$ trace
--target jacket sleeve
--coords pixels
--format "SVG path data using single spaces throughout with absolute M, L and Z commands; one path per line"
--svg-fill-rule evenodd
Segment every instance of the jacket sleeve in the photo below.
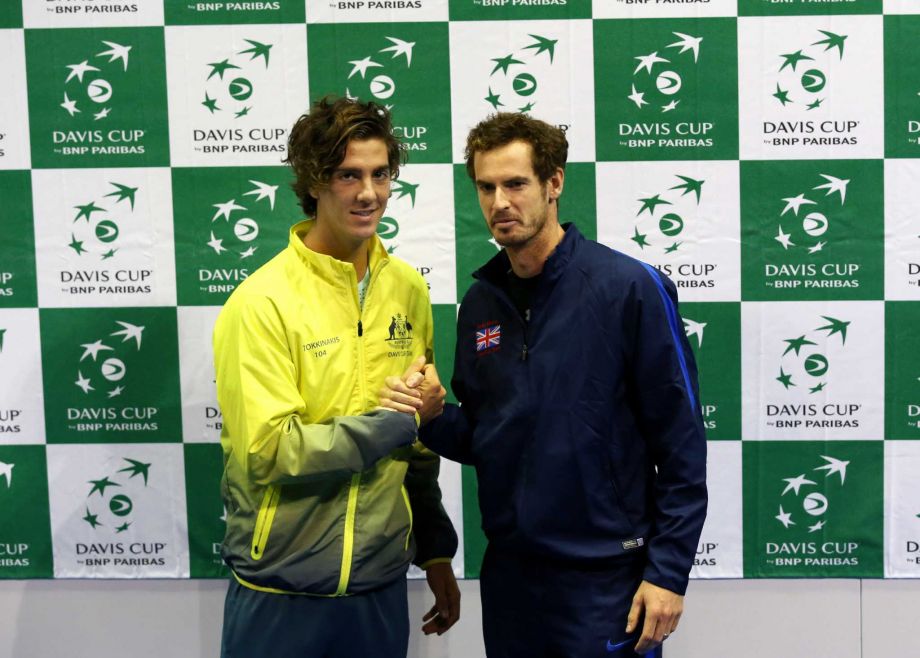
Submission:
M 631 357 L 636 418 L 655 467 L 652 510 L 654 517 L 648 543 L 648 562 L 644 572 L 644 580 L 680 594 L 685 592 L 691 567 L 705 518 L 707 505 L 706 470 L 706 442 L 699 402 L 696 364 L 677 309 L 677 296 L 673 282 L 646 265 L 646 277 L 635 289 Z
M 463 348 L 465 299 L 458 314 L 457 329 L 457 341 L 455 350 L 454 369 L 450 385 L 455 397 L 461 405 L 446 404 L 443 413 L 419 429 L 419 438 L 429 449 L 446 458 L 463 464 L 472 465 L 474 461 L 471 445 L 475 422 L 469 413 L 472 409 L 472 390 L 476 385 L 470 372 L 466 353 Z
M 470 441 L 472 430 L 472 426 L 462 408 L 457 405 L 447 403 L 442 414 L 419 429 L 419 439 L 427 447 L 434 452 L 450 460 L 469 465 L 473 464 L 473 456 L 470 449 Z
M 280 315 L 271 300 L 257 296 L 231 298 L 215 325 L 214 346 L 218 401 L 223 415 L 225 440 L 230 437 L 230 458 L 243 462 L 252 482 L 262 485 L 294 483 L 322 477 L 344 478 L 367 469 L 395 448 L 411 444 L 416 435 L 416 424 L 410 416 L 385 410 L 379 410 L 356 416 L 335 416 L 316 423 L 307 422 L 305 403 L 297 387 L 296 370 Z
M 455 555 L 458 544 L 457 534 L 442 504 L 442 496 L 438 480 L 440 461 L 438 456 L 417 441 L 413 446 L 405 481 L 405 485 L 413 511 L 414 521 L 414 532 L 417 550 L 414 563 L 424 569 L 431 564 L 438 562 L 449 562 Z M 427 307 L 428 318 L 426 341 L 426 361 L 433 362 L 433 325 L 430 303 Z

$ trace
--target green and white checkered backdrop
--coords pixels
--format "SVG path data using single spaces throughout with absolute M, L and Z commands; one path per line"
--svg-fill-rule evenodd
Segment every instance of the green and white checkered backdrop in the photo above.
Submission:
M 218 490 L 221 466 L 210 335 L 218 309 L 237 284 L 285 245 L 288 226 L 301 218 L 282 159 L 289 128 L 313 99 L 334 92 L 389 104 L 409 155 L 379 232 L 386 246 L 425 275 L 434 305 L 440 370 L 446 379 L 452 370 L 455 311 L 474 269 L 497 251 L 485 228 L 461 159 L 467 129 L 493 110 L 523 110 L 565 128 L 572 148 L 561 212 L 587 235 L 657 266 L 677 283 L 687 333 L 699 359 L 703 412 L 708 430 L 711 503 L 693 577 L 919 577 L 920 568 L 920 228 L 920 2 L 913 0 L 314 0 L 196 2 L 192 0 L 26 0 L 0 3 L 0 47 L 5 81 L 0 105 L 0 578 L 103 577 L 217 577 L 225 574 L 217 553 L 225 525 Z M 446 504 L 462 536 L 457 575 L 477 577 L 482 547 L 473 473 L 445 461 L 442 476 Z

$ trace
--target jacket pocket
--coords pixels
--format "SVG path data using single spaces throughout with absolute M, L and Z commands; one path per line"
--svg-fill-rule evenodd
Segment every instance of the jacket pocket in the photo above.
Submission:
M 271 485 L 266 488 L 260 507 L 256 522 L 252 540 L 251 553 L 252 560 L 261 560 L 270 534 L 271 528 L 280 498 L 281 489 L 280 485 Z
M 408 493 L 404 485 L 401 485 L 401 491 L 408 515 L 409 521 L 409 528 L 406 535 L 405 546 L 405 550 L 408 551 L 410 539 L 413 527 L 413 514 Z

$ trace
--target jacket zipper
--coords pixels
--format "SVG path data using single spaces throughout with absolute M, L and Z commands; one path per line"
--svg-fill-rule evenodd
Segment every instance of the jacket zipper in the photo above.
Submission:
M 520 356 L 522 362 L 527 360 L 528 356 L 528 340 L 527 333 L 529 318 L 529 311 L 526 319 L 520 314 L 503 289 L 491 282 L 483 279 L 482 281 L 493 288 L 497 293 L 499 298 L 508 306 L 512 309 L 514 315 L 518 320 L 522 327 L 522 346 Z
M 280 486 L 276 485 L 272 485 L 267 487 L 262 500 L 256 522 L 251 549 L 251 556 L 253 560 L 260 560 L 263 556 L 279 500 L 280 500 Z
M 343 555 L 340 573 L 340 579 L 335 595 L 345 595 L 349 581 L 354 549 L 354 533 L 359 484 L 361 480 L 361 474 L 357 473 L 352 476 L 348 494 L 343 543 Z
M 406 535 L 405 550 L 408 551 L 409 547 L 410 539 L 413 528 L 413 513 L 408 493 L 404 485 L 401 485 L 401 491 L 409 517 L 409 528 Z
M 343 550 L 339 583 L 335 595 L 343 595 L 347 592 L 354 553 L 354 535 L 359 489 L 361 482 L 362 474 L 357 473 L 352 476 L 349 487 L 343 541 Z M 365 370 L 363 336 L 362 309 L 357 296 L 357 287 L 355 287 L 355 301 L 358 307 L 357 335 L 358 339 L 358 370 L 359 392 L 362 403 L 366 399 L 365 380 Z M 377 271 L 371 271 L 371 275 L 365 294 L 365 304 L 369 298 L 372 286 L 381 268 L 385 265 L 385 261 L 378 266 Z

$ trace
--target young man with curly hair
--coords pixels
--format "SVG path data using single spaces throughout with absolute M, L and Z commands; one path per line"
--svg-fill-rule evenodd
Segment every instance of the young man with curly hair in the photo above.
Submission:
M 417 425 L 441 409 L 439 400 L 423 406 L 418 395 L 405 395 L 395 411 L 378 407 L 378 392 L 386 376 L 419 371 L 432 357 L 432 316 L 426 283 L 411 266 L 387 254 L 376 233 L 401 162 L 388 111 L 375 104 L 343 99 L 323 99 L 297 121 L 289 138 L 287 159 L 296 177 L 293 187 L 309 220 L 292 226 L 288 247 L 246 279 L 231 295 L 216 322 L 214 338 L 218 399 L 223 415 L 222 445 L 225 465 L 222 488 L 228 523 L 221 554 L 233 573 L 225 603 L 222 658 L 275 658 L 380 656 L 399 658 L 406 656 L 409 631 L 405 574 L 411 561 L 424 568 L 436 603 L 424 619 L 423 632 L 445 632 L 459 617 L 459 593 L 450 564 L 458 539 L 442 506 L 438 481 L 438 458 L 416 441 Z M 394 336 L 389 326 L 399 318 Z

